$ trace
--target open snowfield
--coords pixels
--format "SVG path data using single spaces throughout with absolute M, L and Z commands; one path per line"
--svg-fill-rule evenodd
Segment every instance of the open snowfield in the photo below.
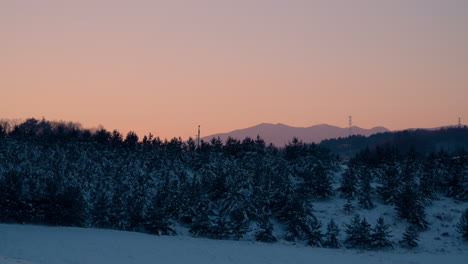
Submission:
M 385 251 L 360 251 L 348 249 L 332 249 L 316 248 L 280 243 L 272 244 L 244 241 L 221 241 L 180 236 L 170 237 L 164 236 L 160 237 L 141 233 L 96 229 L 0 224 L 0 264 L 61 264 L 65 263 L 76 264 L 95 264 L 170 263 L 257 263 L 281 264 L 294 263 L 325 263 L 329 264 L 348 263 L 409 263 L 413 264 L 420 263 L 465 263 L 468 259 L 468 251 L 467 246 L 451 252 L 433 252 L 421 251 L 417 249 L 409 251 L 401 249 Z

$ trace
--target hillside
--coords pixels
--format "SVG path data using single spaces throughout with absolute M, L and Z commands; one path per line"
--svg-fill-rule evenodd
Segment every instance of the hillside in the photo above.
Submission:
M 450 127 L 434 129 L 415 129 L 400 131 L 382 133 L 371 135 L 367 137 L 363 136 L 356 136 L 325 140 L 320 143 L 320 145 L 329 149 L 333 152 L 348 157 L 352 156 L 361 150 L 367 147 L 374 150 L 377 146 L 391 145 L 397 148 L 402 152 L 406 152 L 412 149 L 425 154 L 442 150 L 451 152 L 461 149 L 468 149 L 468 129 L 466 126 L 461 128 L 455 127 Z
M 457 225 L 468 230 L 468 187 L 467 182 L 468 156 L 466 152 L 436 152 L 426 155 L 404 151 L 411 144 L 404 140 L 394 147 L 365 151 L 353 157 L 344 165 L 334 153 L 319 145 L 294 140 L 284 148 L 269 147 L 261 140 L 251 140 L 204 143 L 198 149 L 193 142 L 161 141 L 157 138 L 140 142 L 131 132 L 124 139 L 104 130 L 95 131 L 77 130 L 70 126 L 54 126 L 46 121 L 27 121 L 0 135 L 0 222 L 7 223 L 84 227 L 91 229 L 48 228 L 49 232 L 30 233 L 31 229 L 18 236 L 26 226 L 7 225 L 3 232 L 0 227 L 0 257 L 21 259 L 35 263 L 80 263 L 76 252 L 84 252 L 89 258 L 84 263 L 115 263 L 114 256 L 120 261 L 144 263 L 159 256 L 170 263 L 187 262 L 186 255 L 201 263 L 230 261 L 234 263 L 304 263 L 315 257 L 321 263 L 323 254 L 336 256 L 336 263 L 355 257 L 369 256 L 368 263 L 395 262 L 427 263 L 427 258 L 455 263 L 460 255 L 466 258 L 467 244 L 461 238 L 468 235 L 456 229 Z M 95 237 L 91 228 L 141 232 L 141 234 L 127 233 L 140 238 L 115 237 L 106 238 L 112 231 L 99 231 L 99 238 Z M 425 132 L 405 139 L 424 146 L 426 141 L 417 141 Z M 405 235 L 416 238 L 419 231 L 420 240 L 408 239 L 408 243 L 399 243 Z M 457 139 L 451 131 L 439 138 Z M 82 230 L 78 233 L 58 234 L 62 230 Z M 165 252 L 153 255 L 156 246 Z M 175 248 L 187 250 L 187 254 L 179 254 Z M 175 235 L 163 239 L 156 235 Z M 228 247 L 215 250 L 220 244 Z M 334 253 L 324 248 L 336 248 Z M 467 221 L 460 221 L 463 214 Z
M 332 263 L 338 264 L 345 263 L 393 263 L 410 264 L 450 263 L 455 264 L 464 262 L 468 256 L 467 246 L 449 251 L 429 252 L 419 249 L 408 251 L 360 251 L 344 249 L 335 249 L 313 248 L 284 243 L 270 244 L 256 242 L 212 240 L 183 237 L 157 236 L 131 232 L 109 230 L 62 227 L 50 227 L 26 225 L 12 225 L 0 224 L 0 264 L 63 264 L 67 263 L 82 264 L 121 264 L 164 263 L 173 264 L 184 263 L 222 264 L 227 263 L 258 264 L 267 263 L 271 264 Z
M 274 124 L 263 123 L 249 128 L 235 130 L 230 132 L 211 135 L 203 138 L 204 141 L 209 141 L 213 138 L 219 137 L 224 142 L 229 137 L 235 138 L 241 140 L 247 137 L 256 138 L 258 134 L 267 144 L 271 143 L 278 147 L 282 147 L 295 137 L 296 137 L 306 143 L 319 143 L 321 140 L 342 137 L 346 137 L 350 134 L 348 128 L 343 128 L 324 124 L 307 127 L 294 127 L 279 123 Z M 360 135 L 367 136 L 378 133 L 390 131 L 383 127 L 376 127 L 369 129 L 365 129 L 355 126 L 351 128 L 354 135 Z

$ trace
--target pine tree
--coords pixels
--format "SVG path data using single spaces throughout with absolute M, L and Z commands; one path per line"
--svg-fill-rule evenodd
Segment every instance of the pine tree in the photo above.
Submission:
M 314 216 L 308 221 L 309 229 L 307 236 L 307 245 L 316 247 L 320 247 L 322 245 L 323 239 L 323 235 L 321 232 L 321 224 L 319 220 Z
M 315 166 L 312 172 L 313 173 L 312 180 L 312 191 L 314 198 L 319 199 L 324 199 L 328 198 L 333 195 L 333 189 L 332 184 L 333 182 L 330 173 L 330 171 L 325 168 L 320 162 L 317 166 Z
M 357 213 L 353 218 L 350 224 L 347 225 L 345 231 L 347 235 L 345 242 L 347 244 L 352 248 L 366 248 L 370 247 L 371 241 L 371 227 L 365 218 L 361 218 Z
M 358 197 L 358 202 L 361 207 L 362 208 L 367 209 L 371 209 L 375 206 L 374 205 L 371 198 L 372 188 L 370 184 L 370 182 L 366 181 L 362 181 L 364 182 L 360 182 L 360 187 Z
M 167 217 L 156 209 L 152 209 L 154 210 L 150 211 L 147 218 L 143 220 L 143 226 L 148 233 L 158 235 L 176 235 L 176 232 L 170 227 L 171 223 Z
M 418 246 L 419 236 L 418 228 L 413 225 L 411 225 L 407 227 L 400 243 L 404 247 L 409 248 L 413 248 L 417 246 Z
M 468 209 L 466 209 L 464 213 L 462 215 L 458 224 L 457 225 L 457 230 L 461 233 L 463 238 L 468 241 Z
M 203 198 L 199 198 L 199 201 L 195 202 L 193 210 L 194 214 L 190 227 L 189 231 L 193 236 L 198 237 L 198 236 L 205 237 L 210 237 L 214 228 L 214 224 L 210 217 L 210 209 L 208 204 L 209 202 L 208 200 Z
M 420 179 L 420 190 L 423 200 L 425 204 L 431 204 L 431 200 L 437 197 L 437 189 L 436 185 L 437 183 L 436 179 L 437 169 L 436 158 L 434 154 L 431 154 L 424 163 L 423 170 Z
M 296 241 L 298 240 L 307 241 L 307 244 L 313 246 L 320 246 L 322 242 L 322 235 L 320 231 L 321 224 L 312 212 L 312 208 L 309 201 L 302 198 L 298 196 L 294 196 L 294 199 L 292 199 L 287 207 L 289 210 L 288 216 L 282 219 L 286 219 L 286 230 L 285 239 L 288 241 Z
M 366 168 L 361 168 L 360 171 L 360 175 L 358 185 L 358 202 L 361 207 L 365 209 L 371 209 L 375 206 L 374 205 L 371 199 L 372 190 L 371 183 L 371 176 L 370 171 Z
M 327 231 L 324 236 L 324 241 L 323 245 L 326 247 L 333 248 L 339 248 L 340 246 L 340 242 L 339 244 L 338 238 L 340 230 L 338 226 L 335 223 L 333 219 L 331 219 L 327 226 Z
M 170 227 L 172 223 L 171 223 L 167 213 L 165 212 L 165 208 L 158 203 L 157 198 L 149 208 L 148 211 L 143 220 L 143 226 L 148 233 L 158 235 L 174 235 L 177 233 Z
M 390 164 L 392 165 L 387 165 L 387 166 L 384 170 L 382 177 L 382 186 L 380 186 L 377 190 L 378 193 L 380 197 L 385 203 L 390 204 L 394 204 L 395 201 L 398 188 L 400 185 L 400 173 L 398 169 L 398 165 L 396 164 Z
M 420 199 L 420 195 L 416 192 L 414 187 L 410 184 L 405 184 L 402 191 L 399 193 L 395 202 L 395 208 L 399 216 L 404 219 L 407 219 L 409 223 L 416 226 L 420 231 L 427 230 L 429 224 L 425 218 L 426 218 L 424 207 Z
M 216 239 L 225 239 L 229 238 L 232 234 L 229 221 L 225 216 L 217 214 L 218 215 L 215 215 L 212 224 L 213 222 L 213 228 L 209 231 L 211 231 L 211 237 L 215 238 Z
M 349 214 L 353 213 L 355 208 L 354 207 L 354 206 L 349 199 L 346 204 L 343 206 L 343 210 L 348 214 Z
M 262 217 L 259 222 L 259 227 L 260 229 L 256 232 L 255 237 L 257 241 L 272 243 L 277 241 L 277 238 L 272 234 L 273 228 L 273 226 L 269 220 L 268 217 Z
M 249 230 L 249 220 L 245 211 L 240 209 L 239 209 L 232 211 L 230 215 L 230 228 L 232 236 L 237 240 L 242 238 Z
M 383 217 L 379 217 L 375 226 L 372 231 L 372 236 L 371 234 L 372 240 L 372 247 L 374 248 L 378 248 L 393 247 L 390 241 L 389 240 L 391 231 L 389 229 L 389 225 L 385 224 L 384 221 Z
M 354 199 L 357 195 L 357 178 L 356 171 L 354 167 L 354 165 L 350 164 L 348 168 L 342 176 L 341 180 L 341 184 L 339 190 L 340 192 L 342 197 L 349 200 Z

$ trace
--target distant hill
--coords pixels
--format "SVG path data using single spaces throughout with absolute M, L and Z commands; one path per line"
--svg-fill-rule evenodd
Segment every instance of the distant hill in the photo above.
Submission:
M 391 145 L 398 148 L 401 152 L 407 152 L 412 149 L 424 154 L 435 152 L 442 150 L 450 152 L 456 151 L 460 149 L 464 149 L 468 150 L 468 129 L 466 126 L 462 127 L 446 126 L 448 127 L 429 129 L 411 129 L 400 131 L 380 133 L 366 137 L 362 136 L 355 136 L 343 138 L 328 139 L 321 142 L 320 145 L 327 148 L 344 157 L 350 157 L 367 147 L 371 150 L 385 145 Z
M 306 143 L 318 143 L 325 139 L 337 138 L 342 137 L 347 137 L 349 133 L 347 128 L 343 128 L 324 124 L 307 127 L 294 127 L 279 123 L 277 124 L 262 123 L 258 125 L 243 129 L 235 130 L 230 132 L 211 135 L 203 138 L 204 141 L 209 141 L 213 138 L 219 137 L 224 142 L 229 137 L 243 140 L 245 137 L 256 138 L 258 134 L 267 144 L 272 143 L 278 147 L 282 147 L 295 137 L 296 137 Z M 367 136 L 378 133 L 386 132 L 390 131 L 384 127 L 376 127 L 369 129 L 365 129 L 355 126 L 351 128 L 354 135 L 360 135 Z

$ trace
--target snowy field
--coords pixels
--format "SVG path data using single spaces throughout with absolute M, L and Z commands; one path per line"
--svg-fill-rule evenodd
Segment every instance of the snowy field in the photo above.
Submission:
M 413 264 L 420 263 L 467 263 L 468 257 L 468 249 L 466 244 L 458 250 L 439 252 L 430 252 L 418 249 L 408 251 L 401 249 L 382 251 L 360 251 L 348 249 L 334 249 L 314 248 L 284 243 L 268 244 L 245 241 L 223 241 L 185 237 L 187 236 L 161 237 L 139 233 L 97 229 L 0 224 L 0 264 L 91 264 L 174 263 L 257 263 L 281 264 L 296 263 L 325 263 L 329 264 L 348 263 L 409 263 Z

